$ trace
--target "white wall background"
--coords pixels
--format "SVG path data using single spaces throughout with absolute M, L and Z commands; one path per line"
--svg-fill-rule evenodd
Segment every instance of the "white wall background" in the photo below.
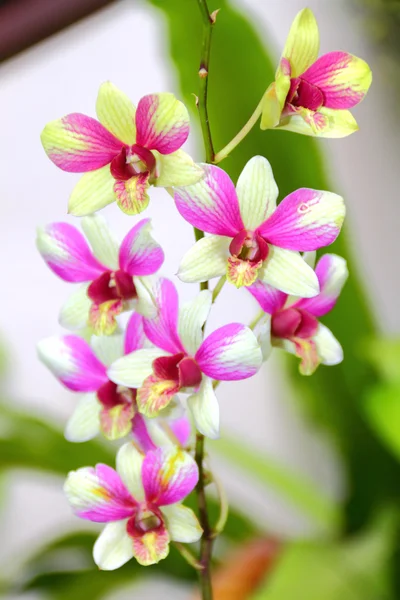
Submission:
M 74 406 L 74 397 L 61 386 L 36 359 L 35 344 L 39 339 L 61 331 L 57 323 L 58 308 L 70 293 L 71 286 L 59 280 L 45 267 L 34 247 L 35 226 L 57 220 L 77 221 L 66 216 L 67 199 L 77 177 L 61 172 L 48 160 L 41 148 L 39 136 L 44 123 L 76 110 L 93 116 L 97 89 L 102 81 L 110 79 L 136 101 L 143 95 L 153 91 L 176 90 L 177 86 L 165 52 L 163 23 L 158 13 L 145 5 L 122 1 L 0 66 L 0 116 L 2 176 L 0 180 L 0 249 L 3 290 L 1 298 L 0 333 L 9 346 L 12 359 L 8 386 L 10 397 L 64 422 Z M 397 309 L 399 282 L 396 276 L 397 225 L 400 217 L 395 166 L 398 143 L 385 93 L 386 81 L 359 28 L 359 22 L 342 1 L 309 0 L 308 4 L 315 12 L 320 25 L 323 52 L 336 49 L 344 49 L 369 59 L 374 71 L 374 84 L 367 101 L 356 110 L 360 131 L 349 138 L 326 143 L 336 191 L 342 192 L 347 201 L 351 229 L 362 270 L 385 332 L 400 329 L 400 315 Z M 292 400 L 282 380 L 277 361 L 273 359 L 251 382 L 222 386 L 220 395 L 223 427 L 241 435 L 283 462 L 314 480 L 327 494 L 341 494 L 341 477 L 335 458 L 322 438 L 309 430 L 293 409 Z M 71 523 L 77 525 L 61 493 L 61 482 L 50 477 L 12 477 L 6 509 L 0 520 L 0 563 L 15 570 L 27 547 L 31 551 L 57 528 L 65 531 Z M 168 251 L 163 273 L 172 277 L 184 252 L 193 243 L 190 226 L 180 220 L 169 196 L 162 190 L 152 190 L 149 216 L 153 217 L 154 235 Z M 270 497 L 237 481 L 231 472 L 223 470 L 224 479 L 230 494 L 251 510 L 258 510 L 265 527 L 291 535 L 310 532 L 310 524 L 288 507 L 284 506 L 272 492 Z M 235 0 L 252 14 L 260 31 L 267 26 L 281 48 L 294 15 L 304 6 L 302 0 Z M 237 319 L 239 309 L 244 323 L 251 319 L 255 306 L 247 293 L 224 289 L 211 321 L 211 327 Z M 113 228 L 123 237 L 132 222 L 113 205 L 103 211 Z M 180 285 L 182 296 L 188 298 L 195 294 L 195 287 Z M 156 598 L 160 595 L 153 590 L 148 598 Z

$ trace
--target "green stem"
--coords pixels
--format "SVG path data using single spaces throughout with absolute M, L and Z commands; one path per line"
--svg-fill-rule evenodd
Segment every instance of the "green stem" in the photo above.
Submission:
M 201 595 L 202 600 L 213 600 L 211 573 L 211 567 L 213 532 L 210 526 L 205 488 L 204 457 L 205 437 L 198 432 L 196 436 L 195 459 L 199 472 L 199 478 L 196 488 L 200 523 L 203 529 L 203 533 L 200 544 L 200 564 L 202 568 L 199 572 Z M 201 52 L 199 72 L 200 83 L 197 104 L 205 148 L 206 162 L 211 164 L 214 159 L 214 151 L 209 120 L 207 103 L 209 66 L 212 30 L 216 18 L 210 15 L 206 0 L 197 0 L 203 22 L 203 38 Z M 197 242 L 204 237 L 204 232 L 194 228 L 195 237 Z M 200 290 L 208 289 L 208 281 L 200 283 Z
M 226 276 L 222 276 L 219 280 L 214 289 L 212 295 L 212 302 L 214 303 L 219 295 L 226 281 Z
M 227 157 L 232 151 L 247 135 L 256 123 L 261 115 L 262 111 L 263 97 L 248 121 L 235 137 L 221 150 L 216 154 L 214 156 L 214 164 L 217 164 Z

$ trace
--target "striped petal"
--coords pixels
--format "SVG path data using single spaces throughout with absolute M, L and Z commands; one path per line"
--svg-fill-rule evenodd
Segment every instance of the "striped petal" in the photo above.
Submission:
M 206 338 L 195 355 L 195 359 L 201 369 L 207 376 L 217 380 L 240 380 L 250 377 L 256 373 L 261 365 L 262 361 L 261 351 L 258 344 L 255 336 L 249 328 L 237 323 L 234 323 L 223 326 L 215 331 Z
M 145 96 L 139 101 L 136 114 L 137 144 L 151 150 L 156 150 L 162 154 L 170 154 L 180 148 L 186 140 L 189 134 L 189 116 L 186 108 L 184 104 L 176 99 L 174 95 L 170 93 L 159 93 Z
M 322 56 L 315 62 L 303 73 L 302 78 L 322 91 L 324 96 L 324 107 L 335 109 L 350 109 L 359 103 L 365 96 L 372 82 L 372 75 L 369 65 L 363 60 L 345 52 L 331 52 Z
M 205 164 L 201 164 L 205 176 L 196 184 L 182 188 L 176 188 L 174 198 L 178 210 L 185 220 L 195 227 L 206 232 L 219 235 L 233 237 L 244 228 L 240 212 L 239 204 L 235 188 L 227 173 L 217 166 Z
M 193 458 L 186 452 L 177 448 L 158 448 L 157 450 L 148 453 L 143 460 L 142 471 L 142 479 L 147 501 L 158 506 L 163 506 L 173 504 L 182 500 L 192 491 L 197 483 L 199 475 L 197 465 Z
M 102 364 L 108 367 L 117 360 L 124 354 L 124 343 L 123 334 L 118 333 L 108 336 L 99 336 L 93 335 L 91 338 L 91 346 L 95 354 Z
M 109 81 L 102 84 L 100 87 L 96 103 L 96 113 L 101 124 L 117 138 L 127 145 L 134 145 L 136 138 L 135 116 L 136 110 L 133 104 L 127 96 Z
M 287 250 L 270 245 L 268 256 L 263 267 L 259 273 L 259 278 L 264 282 L 287 294 L 298 296 L 303 298 L 316 296 L 319 292 L 319 286 L 318 279 L 313 269 L 309 267 L 298 252 Z
M 262 130 L 276 127 L 279 123 L 282 111 L 284 107 L 287 95 L 290 89 L 290 83 L 291 67 L 289 62 L 286 58 L 282 58 L 278 67 L 275 78 L 275 82 L 272 83 L 264 94 L 261 121 L 260 126 Z
M 102 408 L 100 415 L 100 424 L 101 430 L 106 439 L 112 441 L 120 439 L 128 435 L 132 429 L 132 422 L 135 412 L 135 408 L 132 403 L 128 402 L 119 404 L 118 404 L 110 408 L 106 407 Z
M 150 374 L 145 380 L 137 392 L 137 402 L 138 410 L 148 418 L 154 418 L 170 404 L 176 394 L 179 390 L 179 383 L 175 380 L 161 378 L 154 374 Z
M 201 538 L 203 531 L 194 512 L 190 509 L 180 504 L 173 505 L 162 507 L 162 512 L 166 520 L 166 525 L 171 538 L 171 540 L 184 543 L 192 543 L 197 541 Z
M 150 318 L 154 317 L 156 315 L 157 311 L 154 301 L 153 294 L 153 289 L 155 285 L 153 276 L 145 276 L 143 277 L 134 277 L 134 284 L 136 289 L 137 297 L 135 304 L 135 311 L 144 316 Z
M 331 109 L 322 106 L 318 111 L 314 113 L 305 109 L 294 114 L 287 116 L 280 121 L 278 128 L 284 130 L 291 131 L 305 135 L 326 138 L 340 138 L 348 136 L 358 130 L 358 126 L 356 121 L 350 111 Z
M 110 230 L 105 219 L 100 215 L 95 214 L 82 218 L 81 225 L 83 230 L 90 244 L 94 254 L 99 261 L 110 269 L 114 271 L 118 269 L 118 253 L 119 243 Z
M 82 173 L 98 169 L 110 163 L 120 151 L 122 146 L 121 142 L 96 120 L 80 113 L 73 113 L 47 124 L 41 135 L 41 141 L 46 153 L 53 163 L 64 171 Z
M 272 214 L 276 207 L 276 202 L 278 195 L 278 188 L 274 179 L 270 163 L 263 156 L 256 156 L 249 160 L 238 179 L 236 190 L 239 203 L 241 216 L 245 228 L 251 231 L 256 229 L 262 223 Z
M 183 305 L 179 312 L 179 323 L 178 327 L 179 335 L 183 345 L 187 351 L 189 355 L 194 355 L 198 349 L 202 341 L 203 337 L 202 327 L 207 319 L 211 308 L 212 300 L 212 293 L 208 290 L 202 290 L 194 300 Z
M 155 346 L 173 354 L 185 352 L 184 348 L 178 334 L 178 309 L 179 303 L 177 291 L 173 283 L 169 279 L 161 278 L 157 283 L 154 289 L 154 299 L 157 310 L 157 315 L 152 319 L 144 318 L 144 330 L 147 337 Z
M 182 150 L 178 150 L 168 155 L 158 154 L 157 159 L 157 175 L 155 181 L 155 185 L 159 187 L 186 186 L 193 184 L 200 180 L 204 176 L 204 172 L 201 166 L 197 165 L 187 153 Z
M 109 379 L 117 384 L 132 388 L 139 388 L 147 377 L 151 375 L 153 362 L 158 357 L 165 355 L 164 351 L 156 349 L 141 349 L 121 358 L 112 364 L 107 373 Z
M 124 354 L 126 355 L 132 352 L 143 348 L 145 343 L 146 337 L 144 332 L 143 321 L 142 316 L 136 313 L 133 313 L 130 318 L 128 322 L 127 326 L 125 330 L 124 341 Z
M 70 335 L 60 337 L 52 337 L 42 340 L 37 347 L 39 358 L 50 370 L 61 383 L 69 389 L 84 392 L 97 391 L 99 387 L 108 381 L 106 371 L 106 367 L 100 362 L 87 342 L 78 336 Z
M 107 164 L 105 167 L 83 175 L 73 190 L 68 203 L 68 212 L 75 216 L 84 216 L 95 212 L 103 208 L 109 204 L 115 201 L 114 187 L 115 181 L 111 174 L 109 166 Z
M 291 250 L 304 251 L 315 250 L 332 243 L 339 234 L 345 215 L 345 207 L 343 198 L 334 193 L 302 188 L 290 194 L 282 201 L 274 212 L 259 228 L 259 232 L 265 240 L 279 247 Z
M 188 398 L 187 403 L 193 417 L 197 430 L 204 435 L 212 439 L 217 439 L 219 436 L 220 413 L 218 401 L 214 391 L 211 378 L 203 377 L 199 390 Z
M 134 551 L 132 539 L 127 532 L 127 520 L 108 523 L 96 541 L 93 550 L 93 556 L 95 564 L 102 570 L 114 570 L 120 567 L 130 560 L 134 555 Z
M 103 273 L 107 269 L 95 258 L 82 234 L 74 227 L 66 223 L 53 223 L 43 228 L 38 229 L 36 244 L 39 251 L 46 263 L 53 272 L 65 281 L 74 282 L 86 282 L 95 279 Z
M 128 180 L 124 181 L 120 180 L 116 181 L 113 188 L 116 198 L 117 204 L 124 213 L 130 215 L 134 215 L 139 214 L 147 208 L 150 199 L 148 193 L 150 173 L 149 172 L 145 172 L 132 177 Z
M 132 276 L 136 276 L 149 275 L 155 273 L 160 267 L 164 260 L 164 254 L 160 245 L 155 241 L 151 235 L 152 226 L 150 219 L 144 219 L 135 225 L 124 238 L 121 244 L 119 252 L 119 265 L 122 270 Z
M 348 276 L 347 264 L 344 258 L 332 254 L 326 254 L 319 260 L 315 270 L 320 286 L 320 293 L 316 296 L 312 298 L 302 299 L 296 302 L 293 306 L 304 309 L 318 317 L 325 315 L 332 310 L 335 305 Z
M 319 48 L 319 35 L 318 26 L 314 15 L 310 9 L 306 8 L 299 12 L 292 23 L 282 56 L 289 60 L 291 68 L 291 77 L 299 77 L 307 68 L 315 62 L 318 56 Z
M 84 442 L 90 440 L 98 434 L 100 429 L 100 422 L 99 418 L 101 407 L 96 393 L 87 393 L 82 396 L 77 405 L 72 415 L 67 423 L 64 434 L 66 439 L 71 442 Z
M 177 274 L 180 280 L 186 283 L 191 283 L 207 281 L 215 277 L 220 277 L 226 273 L 228 257 L 229 257 L 229 247 L 231 240 L 225 237 L 214 235 L 201 238 L 184 256 L 180 264 L 179 269 Z
M 98 464 L 95 468 L 89 467 L 84 467 L 69 473 L 64 486 L 64 491 L 75 514 L 81 518 L 97 522 L 107 522 L 119 520 L 131 516 L 137 504 L 115 470 L 105 464 Z
M 83 329 L 87 326 L 88 322 L 89 313 L 91 305 L 91 301 L 88 297 L 87 292 L 88 284 L 84 284 L 71 294 L 68 300 L 63 305 L 59 314 L 59 322 L 61 326 L 69 330 L 75 331 Z
M 247 288 L 249 291 L 257 301 L 263 311 L 271 315 L 283 307 L 286 301 L 288 296 L 284 293 L 273 287 L 259 280 Z

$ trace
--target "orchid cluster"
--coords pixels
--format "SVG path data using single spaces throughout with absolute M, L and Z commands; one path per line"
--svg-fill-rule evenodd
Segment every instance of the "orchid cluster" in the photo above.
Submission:
M 327 253 L 315 264 L 315 252 L 331 244 L 338 237 L 345 215 L 344 201 L 338 194 L 301 187 L 277 204 L 278 190 L 269 161 L 263 156 L 252 157 L 244 167 L 235 187 L 227 173 L 217 165 L 250 130 L 245 127 L 227 147 L 215 155 L 213 164 L 197 163 L 181 149 L 189 135 L 189 117 L 185 105 L 168 92 L 146 95 L 135 107 L 125 94 L 108 82 L 101 85 L 96 104 L 97 119 L 76 112 L 46 125 L 41 138 L 46 154 L 59 169 L 84 174 L 69 197 L 68 213 L 81 218 L 81 231 L 70 223 L 56 222 L 38 230 L 37 247 L 48 267 L 62 280 L 78 285 L 60 312 L 60 323 L 69 333 L 39 342 L 38 355 L 63 386 L 79 395 L 76 407 L 66 426 L 65 435 L 70 442 L 84 442 L 98 435 L 123 442 L 116 457 L 116 470 L 102 463 L 69 473 L 64 489 L 72 508 L 78 517 L 107 524 L 94 546 L 94 560 L 101 569 L 116 569 L 133 557 L 142 565 L 154 564 L 167 556 L 170 542 L 188 545 L 201 539 L 206 524 L 181 502 L 195 489 L 202 491 L 213 479 L 212 473 L 204 470 L 203 437 L 216 439 L 220 433 L 217 393 L 218 382 L 242 380 L 254 376 L 276 347 L 299 356 L 301 374 L 310 376 L 320 364 L 335 365 L 344 359 L 340 343 L 319 319 L 333 309 L 348 275 L 344 258 Z M 261 120 L 261 129 L 278 128 L 313 136 L 342 137 L 358 129 L 349 109 L 362 100 L 372 80 L 367 63 L 345 52 L 332 52 L 318 58 L 318 28 L 312 12 L 305 8 L 295 18 L 273 82 L 266 91 L 255 113 Z M 201 284 L 201 290 L 193 300 L 180 306 L 175 283 L 159 275 L 165 253 L 152 234 L 152 223 L 146 218 L 134 223 L 120 243 L 97 212 L 114 201 L 126 215 L 140 215 L 149 205 L 151 186 L 165 187 L 172 196 L 178 213 L 195 228 L 196 242 L 182 258 L 177 275 L 182 282 Z M 261 308 L 251 327 L 237 321 L 205 333 L 206 320 L 224 283 L 247 290 Z M 220 278 L 211 293 L 207 282 Z

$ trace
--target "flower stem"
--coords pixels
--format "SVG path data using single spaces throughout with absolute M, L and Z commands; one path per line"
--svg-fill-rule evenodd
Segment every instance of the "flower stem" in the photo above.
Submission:
M 196 489 L 197 497 L 198 501 L 199 515 L 200 522 L 203 529 L 203 535 L 200 544 L 200 562 L 202 569 L 199 574 L 201 593 L 202 600 L 213 600 L 211 576 L 211 563 L 213 532 L 210 526 L 206 498 L 204 481 L 205 477 L 204 468 L 204 443 L 205 439 L 203 435 L 199 433 L 196 436 L 195 458 L 199 471 L 199 480 Z
M 226 281 L 226 277 L 225 275 L 220 278 L 215 287 L 212 294 L 212 302 L 214 303 L 219 295 Z
M 231 152 L 247 135 L 256 123 L 260 116 L 262 112 L 263 98 L 262 98 L 248 121 L 235 137 L 221 150 L 218 153 L 214 155 L 214 164 L 217 164 L 227 157 Z
M 197 105 L 200 119 L 205 148 L 206 158 L 206 162 L 212 163 L 214 159 L 214 151 L 209 121 L 207 103 L 209 66 L 211 43 L 212 30 L 215 20 L 210 14 L 208 8 L 206 0 L 197 0 L 203 20 L 203 36 L 199 71 L 200 85 L 199 96 L 197 101 Z

